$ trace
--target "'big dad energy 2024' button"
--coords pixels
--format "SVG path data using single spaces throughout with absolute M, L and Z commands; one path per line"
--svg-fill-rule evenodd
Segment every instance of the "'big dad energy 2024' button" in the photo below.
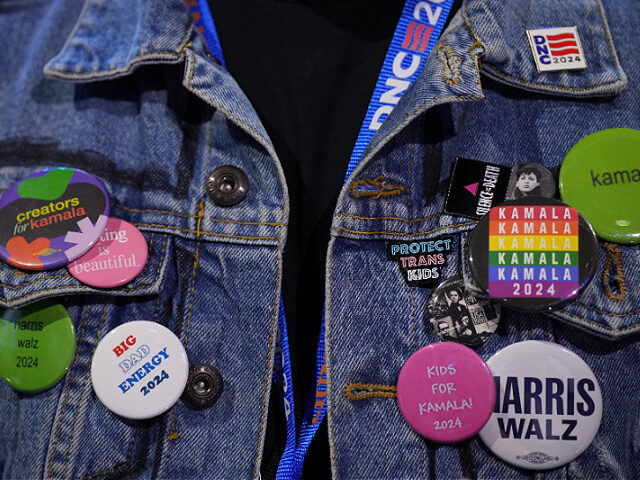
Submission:
M 91 377 L 94 390 L 101 401 L 108 409 L 123 417 L 133 419 L 145 419 L 154 417 L 164 412 L 176 403 L 183 391 L 188 377 L 188 361 L 186 353 L 179 339 L 167 328 L 154 322 L 144 321 L 133 321 L 121 325 L 111 330 L 97 346 L 91 365 Z

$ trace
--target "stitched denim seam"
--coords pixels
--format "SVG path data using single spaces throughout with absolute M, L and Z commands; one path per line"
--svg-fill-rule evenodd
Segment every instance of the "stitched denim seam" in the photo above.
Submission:
M 359 231 L 348 229 L 344 227 L 340 226 L 338 230 L 346 231 L 350 233 L 366 235 L 379 235 L 381 234 L 402 236 L 412 238 L 416 236 L 424 235 L 432 233 L 443 229 L 476 224 L 478 222 L 468 222 L 452 225 L 441 226 L 434 229 L 428 231 L 411 234 L 395 232 L 380 231 L 370 232 Z
M 138 209 L 118 204 L 113 204 L 112 207 L 114 207 L 129 211 L 141 213 L 158 213 L 187 218 L 196 218 L 198 215 L 189 214 L 185 214 L 177 212 L 169 211 L 165 210 L 149 209 Z
M 598 89 L 607 86 L 614 85 L 620 81 L 620 77 L 616 81 L 598 84 L 590 87 L 563 87 L 551 85 L 550 84 L 538 83 L 525 80 L 519 78 L 508 74 L 501 71 L 491 64 L 483 63 L 482 67 L 486 72 L 486 66 L 495 73 L 499 75 L 510 79 L 511 80 L 525 84 L 563 92 L 586 92 Z
M 246 127 L 251 132 L 255 134 L 263 142 L 263 146 L 269 151 L 269 142 L 259 133 L 240 118 L 223 107 L 210 96 L 192 84 L 192 79 L 195 67 L 195 54 L 191 51 L 191 68 L 187 80 L 187 85 L 210 101 L 214 106 Z M 283 210 L 280 223 L 284 223 L 284 219 L 286 214 L 287 205 L 283 205 Z M 281 191 L 282 197 L 284 200 L 284 187 L 280 178 L 278 180 Z M 275 235 L 271 240 L 275 239 Z
M 84 335 L 88 320 L 90 309 L 91 311 L 91 305 L 87 306 L 81 333 L 78 338 L 75 357 L 71 366 L 64 400 L 62 405 L 55 438 L 53 443 L 51 456 L 49 462 L 49 468 L 48 479 L 52 480 L 54 459 L 61 430 L 61 427 L 71 387 L 71 383 L 73 379 L 75 372 L 74 368 L 79 358 L 81 349 L 80 346 L 84 338 Z
M 332 247 L 329 264 L 328 283 L 328 294 L 325 303 L 325 311 L 326 320 L 325 329 L 326 349 L 325 356 L 327 364 L 330 367 L 331 349 L 331 327 L 332 309 L 333 287 L 333 278 L 334 252 Z M 332 461 L 332 472 L 335 465 L 335 480 L 339 480 L 335 442 L 335 423 L 333 417 L 333 401 L 334 389 L 332 384 L 333 378 L 333 370 L 329 367 L 327 372 L 328 378 L 327 386 L 328 390 L 327 419 L 331 426 L 331 432 L 329 436 L 330 448 L 330 453 Z M 342 224 L 345 218 L 344 215 L 341 219 L 338 230 L 343 229 Z M 331 371 L 331 377 L 329 377 L 329 371 Z
M 86 388 L 91 372 L 91 368 L 89 368 L 86 374 L 81 392 L 72 422 L 72 430 L 69 437 L 69 443 L 63 471 L 63 477 L 66 477 L 67 470 L 73 442 L 77 420 Z M 94 354 L 98 345 L 102 328 L 108 305 L 105 301 L 105 305 L 101 316 L 91 357 L 93 357 Z
M 243 125 L 263 141 L 266 146 L 268 143 L 264 137 L 245 122 L 240 118 L 222 106 L 211 97 L 203 91 L 196 87 L 192 83 L 192 77 L 194 72 L 195 64 L 195 55 L 192 51 L 192 56 L 191 67 L 189 75 L 187 79 L 187 84 L 196 91 L 205 97 L 217 108 L 233 118 Z
M 271 375 L 271 360 L 273 337 L 274 331 L 277 327 L 278 311 L 279 306 L 278 297 L 278 293 L 280 288 L 281 276 L 281 257 L 280 248 L 282 237 L 282 228 L 278 236 L 277 253 L 277 269 L 276 288 L 274 296 L 274 305 L 272 323 L 269 342 L 266 373 L 263 388 L 263 395 L 261 405 L 261 412 L 259 426 L 260 430 L 256 455 L 254 459 L 254 464 L 253 477 L 255 478 L 260 466 L 258 460 L 260 453 L 262 441 L 263 431 L 267 427 L 264 425 L 265 406 L 267 398 L 268 381 Z
M 563 310 L 557 313 L 563 313 L 578 319 L 583 320 L 588 322 L 602 327 L 609 330 L 619 332 L 631 329 L 640 326 L 640 323 L 638 323 L 620 328 L 618 328 L 603 324 L 591 319 L 585 318 L 567 311 Z
M 275 227 L 286 226 L 286 224 L 279 222 L 247 222 L 222 219 L 209 218 L 210 221 L 224 223 L 231 223 L 239 225 L 251 225 L 266 226 Z
M 184 346 L 187 347 L 190 323 L 192 314 L 195 295 L 195 290 L 196 274 L 199 263 L 199 250 L 200 244 L 199 235 L 196 236 L 196 248 L 194 256 L 193 272 L 192 277 L 192 282 L 190 294 L 190 300 L 187 317 L 187 322 L 185 332 Z M 170 430 L 170 434 L 168 439 L 170 440 L 167 446 L 167 450 L 165 460 L 165 464 L 163 472 L 163 479 L 166 478 L 171 449 L 171 441 L 178 437 L 174 435 L 175 420 L 176 422 L 178 402 L 174 407 Z M 203 217 L 204 207 L 202 202 L 200 202 L 198 212 L 197 231 L 199 234 L 200 228 L 200 223 Z
M 149 209 L 137 209 L 120 205 L 111 205 L 114 207 L 138 213 L 157 213 L 186 218 L 197 218 L 197 215 L 189 214 L 185 214 L 177 212 L 163 210 Z M 241 225 L 260 225 L 277 227 L 278 226 L 287 226 L 282 221 L 278 222 L 247 222 L 224 219 L 218 219 L 211 217 L 208 219 L 213 222 L 225 223 L 229 223 Z M 208 163 L 205 170 L 208 170 Z
M 341 212 L 335 215 L 338 216 L 344 216 L 357 219 L 370 221 L 385 220 L 393 220 L 400 221 L 411 224 L 440 217 L 441 213 L 427 217 L 416 219 L 408 219 L 397 217 L 363 217 L 345 213 L 346 212 Z
M 165 225 L 157 224 L 135 223 L 133 224 L 137 226 L 142 226 L 164 228 L 173 229 L 181 231 L 187 233 L 195 233 L 201 235 L 205 235 L 225 237 L 240 239 L 257 240 L 276 240 L 277 235 L 269 236 L 271 237 L 261 236 L 241 236 L 228 234 L 224 234 L 211 232 L 204 232 L 195 230 L 187 229 L 180 227 Z

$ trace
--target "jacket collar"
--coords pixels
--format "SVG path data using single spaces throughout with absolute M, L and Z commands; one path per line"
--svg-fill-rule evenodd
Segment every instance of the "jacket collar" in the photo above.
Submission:
M 523 0 L 516 9 L 514 3 L 501 0 L 465 0 L 432 52 L 421 75 L 411 86 L 375 135 L 364 154 L 363 159 L 370 158 L 411 121 L 437 104 L 478 100 L 482 98 L 482 76 L 486 76 L 506 85 L 540 94 L 570 97 L 603 97 L 617 95 L 627 86 L 627 78 L 620 65 L 600 0 L 584 0 L 565 2 L 554 0 Z M 558 26 L 577 26 L 587 63 L 587 70 L 540 73 L 536 69 L 526 30 Z
M 481 73 L 507 85 L 543 94 L 580 97 L 617 95 L 627 85 L 627 79 L 619 63 L 600 0 L 584 0 L 568 2 L 553 0 L 526 0 L 516 9 L 512 3 L 501 0 L 466 0 L 432 52 L 421 75 L 408 90 L 371 141 L 363 157 L 370 157 L 407 124 L 428 109 L 440 103 L 477 100 L 482 98 Z M 190 13 L 181 0 L 160 0 L 145 2 L 88 0 L 63 50 L 44 67 L 46 76 L 73 81 L 88 81 L 101 80 L 127 75 L 139 65 L 151 63 L 178 63 L 186 59 L 184 84 L 196 95 L 227 114 L 230 118 L 256 138 L 273 154 L 272 146 L 260 121 L 248 102 L 237 102 L 238 89 L 235 82 L 224 69 L 210 61 L 200 38 L 195 38 Z M 537 73 L 526 34 L 526 29 L 574 25 L 578 27 L 588 66 L 587 70 L 567 72 Z
M 183 51 L 192 34 L 192 22 L 188 11 L 180 0 L 133 1 L 123 0 L 113 0 L 103 1 L 87 0 L 70 36 L 59 54 L 49 61 L 44 68 L 44 72 L 48 77 L 79 82 L 110 79 L 129 74 L 139 65 L 153 63 L 177 63 L 183 60 Z

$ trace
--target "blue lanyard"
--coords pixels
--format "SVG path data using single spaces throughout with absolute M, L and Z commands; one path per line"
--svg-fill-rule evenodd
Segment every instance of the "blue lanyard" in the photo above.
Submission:
M 347 168 L 345 183 L 358 164 L 365 149 L 373 136 L 391 112 L 402 95 L 421 73 L 427 58 L 438 39 L 448 16 L 454 0 L 407 0 L 395 31 Z M 274 377 L 287 425 L 287 439 L 285 449 L 279 464 L 276 479 L 300 479 L 305 456 L 310 444 L 326 413 L 327 380 L 325 350 L 325 319 L 323 314 L 316 360 L 315 392 L 311 393 L 305 409 L 299 437 L 297 443 L 295 436 L 294 406 L 291 369 L 285 314 L 281 296 L 278 320 L 279 336 L 276 346 Z M 213 20 L 206 0 L 184 0 L 194 16 L 196 27 L 203 34 L 212 55 L 224 65 L 221 49 Z

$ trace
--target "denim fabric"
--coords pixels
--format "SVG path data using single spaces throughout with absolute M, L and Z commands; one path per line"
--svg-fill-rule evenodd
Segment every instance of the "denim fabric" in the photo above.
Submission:
M 3 190 L 35 169 L 58 166 L 80 167 L 103 181 L 112 199 L 112 214 L 136 224 L 149 241 L 149 262 L 137 280 L 113 290 L 98 290 L 80 284 L 63 269 L 28 274 L 0 264 L 0 303 L 15 308 L 43 298 L 57 297 L 69 309 L 78 333 L 77 355 L 62 382 L 42 393 L 26 395 L 0 383 L 0 470 L 5 478 L 258 478 L 273 368 L 282 252 L 286 233 L 288 197 L 283 175 L 269 138 L 250 103 L 227 72 L 207 52 L 181 0 L 138 1 L 110 0 L 23 2 L 12 0 L 0 4 L 3 73 L 0 77 L 0 186 Z M 495 458 L 477 438 L 456 446 L 435 445 L 422 439 L 404 422 L 394 398 L 348 399 L 343 391 L 354 382 L 394 386 L 402 365 L 415 350 L 437 339 L 425 316 L 431 289 L 406 286 L 397 264 L 385 259 L 388 240 L 425 240 L 446 234 L 456 241 L 443 275 L 463 274 L 470 290 L 477 291 L 464 256 L 472 219 L 441 214 L 451 165 L 457 155 L 507 165 L 536 161 L 556 171 L 570 147 L 587 134 L 613 127 L 640 128 L 640 60 L 637 55 L 640 6 L 636 0 L 513 1 L 467 0 L 433 52 L 420 79 L 409 89 L 372 141 L 338 199 L 327 259 L 326 305 L 329 438 L 334 479 L 395 478 L 530 478 L 535 474 L 514 468 Z M 528 338 L 554 341 L 578 353 L 592 368 L 602 387 L 604 416 L 594 443 L 570 465 L 538 476 L 542 478 L 640 478 L 640 343 L 640 247 L 621 245 L 626 295 L 620 302 L 607 297 L 600 278 L 607 253 L 602 247 L 598 274 L 579 300 L 552 314 L 527 314 L 505 310 L 498 330 L 477 352 L 486 359 L 505 346 Z M 224 392 L 214 407 L 196 412 L 181 401 L 165 414 L 147 421 L 129 421 L 111 414 L 93 394 L 88 370 L 96 343 L 112 328 L 129 320 L 152 320 L 168 326 L 183 341 L 190 361 L 214 364 L 224 378 Z M 589 67 L 583 72 L 538 74 L 533 64 L 525 29 L 577 25 Z M 204 187 L 207 172 L 225 163 L 238 166 L 247 174 L 250 187 L 245 201 L 223 209 L 208 199 Z M 389 184 L 403 187 L 390 196 L 355 196 L 353 182 L 381 177 Z M 611 272 L 606 284 L 620 280 Z

